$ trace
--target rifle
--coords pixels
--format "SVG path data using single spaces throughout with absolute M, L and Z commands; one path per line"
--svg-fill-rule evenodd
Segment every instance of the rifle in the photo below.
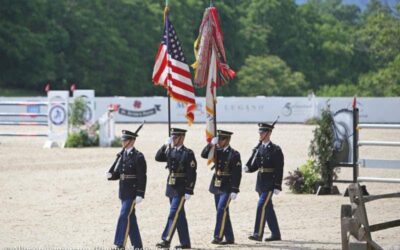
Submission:
M 125 148 L 123 148 L 117 155 L 117 157 L 113 164 L 111 166 L 108 172 L 112 174 L 114 171 L 117 164 L 117 163 L 121 157 L 123 152 L 124 152 Z
M 125 148 L 124 148 L 117 154 L 117 158 L 116 159 L 110 168 L 108 172 L 111 173 L 113 173 L 117 164 L 118 160 L 121 158 L 123 151 L 124 153 Z M 145 122 L 144 120 L 140 126 L 139 126 L 135 132 L 136 135 L 142 128 Z
M 137 129 L 135 132 L 136 135 L 142 128 L 145 122 L 145 119 Z

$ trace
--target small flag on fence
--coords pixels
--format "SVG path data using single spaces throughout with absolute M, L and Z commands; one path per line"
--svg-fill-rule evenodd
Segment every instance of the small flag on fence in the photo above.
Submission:
M 163 35 L 156 57 L 152 79 L 155 85 L 160 85 L 166 88 L 170 96 L 175 100 L 186 104 L 186 117 L 190 125 L 194 119 L 194 111 L 196 107 L 194 89 L 191 78 L 191 75 L 189 67 L 186 62 L 186 59 L 183 53 L 182 47 L 172 23 L 169 19 L 168 12 L 168 8 L 166 8 L 164 13 L 165 15 L 165 23 Z
M 48 93 L 46 92 L 50 91 L 50 83 L 47 83 L 45 86 L 45 92 Z
M 74 83 L 72 83 L 70 87 L 70 91 L 73 92 L 76 90 L 76 84 Z

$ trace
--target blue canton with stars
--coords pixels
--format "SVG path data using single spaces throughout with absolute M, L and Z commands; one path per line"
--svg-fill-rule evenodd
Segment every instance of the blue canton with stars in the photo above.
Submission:
M 178 38 L 175 30 L 173 26 L 168 17 L 166 19 L 166 24 L 164 30 L 164 34 L 163 36 L 162 43 L 168 47 L 168 54 L 170 54 L 171 58 L 172 58 L 179 61 L 183 63 L 186 63 L 186 59 L 185 59 L 181 45 L 181 44 Z M 168 35 L 169 39 L 168 45 L 167 42 L 167 35 Z M 166 30 L 167 28 L 166 26 L 168 26 L 168 34 L 167 34 Z

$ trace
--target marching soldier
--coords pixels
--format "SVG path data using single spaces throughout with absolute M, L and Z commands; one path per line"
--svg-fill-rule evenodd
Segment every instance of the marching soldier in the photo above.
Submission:
M 186 130 L 177 128 L 171 128 L 171 137 L 167 139 L 165 143 L 158 151 L 154 159 L 159 162 L 168 162 L 166 167 L 169 171 L 166 190 L 166 196 L 169 197 L 170 203 L 170 210 L 166 226 L 162 235 L 162 241 L 156 244 L 156 247 L 163 248 L 169 248 L 175 229 L 177 229 L 181 245 L 176 246 L 177 249 L 187 249 L 191 247 L 188 225 L 185 213 L 184 206 L 185 201 L 189 200 L 195 188 L 197 163 L 193 151 L 187 148 L 183 145 L 185 137 Z
M 117 156 L 117 158 L 113 165 L 107 174 L 108 180 L 119 180 L 119 198 L 121 199 L 122 205 L 116 231 L 114 243 L 117 247 L 117 249 L 124 249 L 126 244 L 127 238 L 129 236 L 134 249 L 142 249 L 143 247 L 135 213 L 135 206 L 141 202 L 144 198 L 146 186 L 146 163 L 144 155 L 135 148 L 134 145 L 136 138 L 141 127 L 135 132 L 126 130 L 122 130 L 122 141 L 123 149 Z
M 272 143 L 270 140 L 271 135 L 275 122 L 271 125 L 267 123 L 259 123 L 259 144 L 253 149 L 253 153 L 243 170 L 249 174 L 258 170 L 256 190 L 259 194 L 259 199 L 257 207 L 257 211 L 255 225 L 253 233 L 249 238 L 250 240 L 261 241 L 264 233 L 265 222 L 266 221 L 271 232 L 271 236 L 265 239 L 265 241 L 277 241 L 281 240 L 281 236 L 277 219 L 272 202 L 272 198 L 273 194 L 278 195 L 281 190 L 282 178 L 283 174 L 284 158 L 281 148 L 277 145 Z
M 209 152 L 214 149 L 214 144 L 216 147 L 216 162 L 213 167 L 215 171 L 210 184 L 209 191 L 214 195 L 217 214 L 216 222 L 212 244 L 224 245 L 229 244 L 234 244 L 234 236 L 229 211 L 229 205 L 231 200 L 235 200 L 239 191 L 239 187 L 241 179 L 241 173 L 242 169 L 240 156 L 239 152 L 233 149 L 230 145 L 230 140 L 233 133 L 228 131 L 218 130 L 217 135 L 203 150 L 201 154 L 202 158 L 208 158 Z M 225 236 L 225 241 L 222 240 Z

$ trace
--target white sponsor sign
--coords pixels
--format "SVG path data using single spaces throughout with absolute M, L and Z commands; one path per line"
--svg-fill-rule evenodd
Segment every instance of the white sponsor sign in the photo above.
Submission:
M 58 126 L 64 125 L 68 123 L 68 104 L 69 92 L 67 91 L 49 91 L 48 94 L 48 120 L 49 118 L 48 124 Z
M 49 91 L 47 101 L 48 99 L 48 116 L 49 132 L 48 139 L 43 147 L 47 148 L 51 148 L 55 145 L 62 147 L 63 148 L 68 135 L 68 121 L 69 113 L 68 115 L 69 100 L 68 102 L 69 96 L 69 91 Z

